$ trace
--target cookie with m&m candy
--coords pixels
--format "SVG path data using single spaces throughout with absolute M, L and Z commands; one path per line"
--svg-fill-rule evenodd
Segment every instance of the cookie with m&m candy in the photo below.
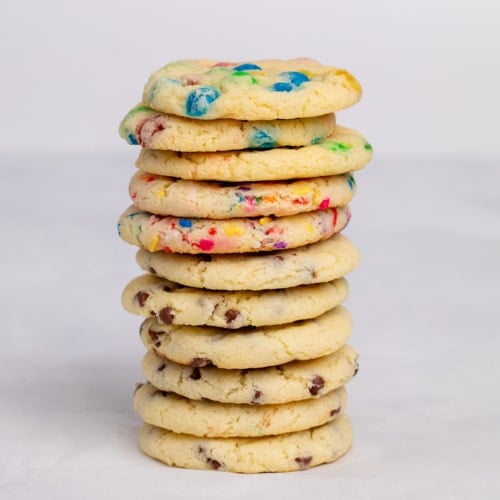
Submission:
M 353 75 L 345 70 L 330 66 L 325 66 L 315 60 L 306 58 L 278 60 L 271 59 L 252 62 L 220 62 L 213 60 L 181 60 L 170 63 L 159 69 L 150 76 L 143 93 L 143 103 L 156 111 L 192 118 L 207 120 L 226 118 L 241 120 L 263 120 L 290 119 L 325 115 L 351 106 L 360 100 L 362 94 L 360 85 Z
M 319 143 L 333 132 L 336 122 L 334 113 L 319 116 L 286 120 L 271 120 L 245 121 L 228 119 L 208 120 L 198 120 L 170 114 L 161 113 L 139 103 L 127 113 L 120 124 L 119 130 L 120 136 L 132 145 L 139 145 L 143 148 L 149 149 L 191 152 L 210 152 L 249 149 L 267 149 L 286 146 L 303 146 Z

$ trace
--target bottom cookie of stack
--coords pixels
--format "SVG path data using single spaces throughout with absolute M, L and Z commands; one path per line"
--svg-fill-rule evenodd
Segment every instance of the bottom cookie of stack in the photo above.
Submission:
M 195 469 L 205 469 L 243 473 L 286 472 L 300 470 L 335 461 L 348 451 L 352 443 L 352 431 L 349 419 L 343 415 L 332 421 L 313 429 L 267 437 L 253 438 L 205 438 L 184 434 L 179 434 L 148 424 L 143 425 L 140 435 L 140 446 L 142 451 L 149 456 L 172 466 Z

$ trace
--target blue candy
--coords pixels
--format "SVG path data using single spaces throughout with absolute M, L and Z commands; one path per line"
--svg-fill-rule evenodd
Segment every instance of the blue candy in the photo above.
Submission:
M 199 117 L 205 115 L 209 109 L 212 103 L 220 97 L 219 91 L 213 87 L 205 86 L 204 87 L 200 87 L 192 91 L 188 96 L 186 102 L 186 115 L 194 117 Z
M 293 71 L 289 71 L 291 72 L 285 72 L 280 74 L 282 77 L 295 87 L 298 87 L 309 80 L 309 79 L 304 73 Z
M 259 129 L 254 129 L 254 133 L 250 141 L 249 147 L 254 148 L 263 149 L 272 148 L 277 144 L 273 139 L 270 134 L 263 130 Z
M 261 70 L 262 68 L 255 64 L 251 63 L 245 63 L 233 68 L 233 71 L 240 71 L 257 70 Z
M 137 139 L 135 135 L 131 133 L 130 132 L 127 136 L 127 142 L 131 145 L 137 145 L 139 144 Z
M 273 91 L 280 92 L 289 92 L 293 90 L 294 88 L 292 84 L 285 82 L 278 82 L 274 84 L 269 88 Z
M 181 227 L 188 228 L 192 227 L 192 221 L 188 219 L 182 218 L 180 219 L 179 220 L 179 224 Z

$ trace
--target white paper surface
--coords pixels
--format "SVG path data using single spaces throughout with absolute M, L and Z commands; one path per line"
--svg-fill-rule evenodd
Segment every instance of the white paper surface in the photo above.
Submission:
M 360 353 L 360 372 L 348 388 L 350 399 L 348 410 L 354 423 L 355 445 L 348 455 L 336 463 L 297 473 L 250 476 L 169 468 L 142 455 L 137 448 L 138 419 L 130 406 L 135 383 L 142 380 L 139 367 L 143 351 L 138 335 L 139 319 L 122 311 L 119 301 L 122 287 L 140 271 L 134 260 L 135 249 L 119 240 L 114 227 L 117 216 L 128 205 L 127 188 L 137 150 L 132 149 L 123 154 L 14 154 L 1 156 L 2 214 L 0 389 L 0 497 L 7 499 L 262 498 L 423 499 L 500 498 L 497 469 L 500 462 L 499 338 L 500 176 L 497 160 L 453 157 L 379 157 L 356 176 L 359 191 L 352 205 L 353 218 L 346 232 L 362 252 L 361 266 L 350 275 L 351 295 L 348 304 L 356 323 L 351 343 Z

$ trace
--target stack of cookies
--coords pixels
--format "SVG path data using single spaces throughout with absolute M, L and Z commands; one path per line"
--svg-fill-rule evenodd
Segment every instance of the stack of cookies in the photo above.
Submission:
M 361 97 L 360 85 L 349 73 L 308 59 L 232 63 L 202 60 L 183 60 L 169 64 L 152 74 L 145 87 L 141 104 L 132 109 L 120 123 L 121 137 L 142 147 L 130 185 L 132 204 L 121 216 L 117 227 L 123 240 L 139 247 L 137 261 L 144 274 L 132 280 L 123 291 L 122 304 L 127 311 L 146 318 L 139 331 L 147 352 L 142 363 L 146 383 L 138 386 L 133 405 L 144 423 L 140 437 L 140 448 L 148 455 L 173 466 L 251 473 L 300 470 L 335 460 L 348 450 L 353 440 L 349 420 L 344 414 L 346 403 L 345 385 L 357 372 L 357 353 L 346 342 L 351 332 L 351 316 L 342 305 L 349 292 L 344 276 L 358 264 L 358 252 L 340 232 L 351 218 L 348 204 L 356 192 L 351 172 L 363 168 L 371 157 L 371 147 L 358 132 L 336 125 L 335 112 L 355 104 Z

